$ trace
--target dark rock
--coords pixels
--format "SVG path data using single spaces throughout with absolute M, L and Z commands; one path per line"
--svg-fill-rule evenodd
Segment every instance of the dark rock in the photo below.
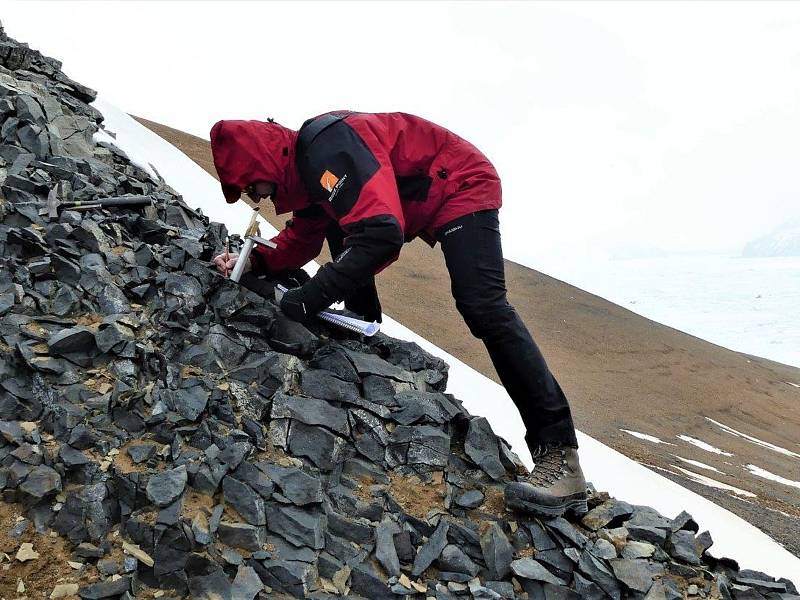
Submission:
M 138 445 L 132 445 L 127 448 L 127 452 L 130 458 L 136 465 L 147 461 L 154 456 L 157 450 L 157 446 L 150 444 L 142 444 Z
M 80 597 L 86 600 L 99 600 L 105 598 L 111 598 L 120 596 L 130 590 L 130 577 L 124 576 L 114 581 L 110 580 L 96 583 L 80 588 L 78 593 Z
M 447 538 L 448 524 L 446 520 L 440 519 L 437 528 L 428 540 L 422 547 L 418 549 L 416 555 L 412 569 L 412 576 L 419 577 L 440 555 L 447 543 Z
M 488 527 L 480 538 L 480 544 L 483 554 L 484 560 L 489 572 L 489 576 L 493 579 L 500 580 L 505 578 L 510 571 L 513 558 L 513 549 L 509 541 L 498 524 L 494 523 Z
M 590 581 L 596 584 L 609 596 L 615 600 L 619 600 L 622 597 L 620 588 L 616 578 L 600 559 L 595 558 L 590 552 L 584 551 L 578 564 L 578 568 L 583 575 Z
M 365 545 L 370 544 L 373 540 L 373 528 L 369 522 L 362 518 L 350 518 L 340 514 L 332 510 L 328 510 L 326 514 L 328 518 L 328 526 L 327 530 L 331 533 L 349 540 L 357 544 Z
M 400 530 L 399 526 L 395 522 L 386 518 L 375 528 L 376 550 L 376 557 L 386 571 L 391 576 L 400 576 L 400 564 L 394 542 L 394 535 L 399 534 Z
M 743 577 L 741 575 L 735 577 L 734 580 L 739 585 L 750 587 L 763 594 L 771 594 L 775 593 L 784 594 L 789 593 L 786 583 L 776 581 L 771 578 L 764 579 Z
M 692 565 L 700 565 L 701 563 L 695 542 L 695 537 L 693 532 L 688 530 L 679 530 L 672 533 L 667 546 L 667 550 L 672 557 Z
M 272 559 L 261 562 L 254 561 L 251 565 L 258 573 L 263 583 L 271 588 L 276 592 L 283 592 L 295 598 L 307 597 L 307 593 L 316 586 L 317 572 L 313 565 L 305 562 Z
M 661 528 L 633 525 L 629 523 L 625 526 L 629 533 L 630 538 L 640 541 L 645 541 L 658 546 L 663 546 L 667 538 L 667 531 Z
M 36 500 L 40 500 L 58 492 L 62 490 L 61 476 L 54 470 L 50 467 L 43 465 L 39 465 L 33 469 L 19 486 L 19 490 Z
M 314 465 L 322 470 L 330 471 L 343 459 L 344 440 L 323 427 L 310 426 L 298 421 L 293 421 L 288 434 L 289 450 L 293 455 L 309 458 Z
M 627 503 L 611 499 L 589 511 L 582 519 L 582 524 L 593 531 L 607 527 L 615 521 L 621 521 L 633 514 L 633 507 Z
M 616 549 L 612 543 L 599 537 L 591 546 L 589 550 L 595 557 L 599 558 L 608 559 L 617 558 L 617 553 Z
M 398 426 L 392 433 L 390 439 L 390 445 L 387 451 L 387 455 L 391 455 L 392 461 L 397 461 L 398 464 L 419 465 L 442 468 L 446 466 L 449 455 L 450 445 L 450 437 L 446 432 L 436 427 L 425 425 L 417 426 Z
M 72 447 L 67 444 L 63 444 L 60 448 L 59 452 L 59 456 L 67 468 L 73 468 L 82 466 L 90 463 L 93 461 L 82 452 Z
M 270 531 L 282 536 L 286 540 L 297 546 L 305 545 L 315 549 L 322 549 L 325 545 L 324 533 L 326 526 L 326 518 L 324 514 L 320 513 L 309 512 L 293 506 L 285 506 L 270 502 L 266 506 L 267 521 Z
M 6 421 L 0 420 L 0 436 L 8 442 L 18 445 L 24 443 L 24 434 L 18 422 L 14 421 Z
M 387 598 L 391 597 L 391 593 L 385 581 L 386 577 L 373 564 L 361 562 L 352 567 L 351 576 L 351 590 L 355 593 L 367 598 Z
M 206 575 L 200 575 L 189 578 L 189 590 L 192 598 L 202 600 L 211 600 L 232 599 L 232 585 L 223 571 L 218 570 Z
M 309 362 L 309 366 L 325 371 L 344 381 L 355 383 L 359 383 L 361 380 L 352 363 L 343 349 L 333 346 L 327 345 L 321 347 L 315 352 L 313 357 Z
M 531 558 L 521 558 L 511 562 L 511 570 L 517 576 L 526 579 L 561 585 L 565 585 L 566 583 L 552 574 L 539 562 Z
M 465 453 L 493 479 L 498 479 L 505 475 L 505 469 L 500 460 L 499 451 L 496 438 L 487 420 L 482 417 L 476 417 L 470 420 L 469 427 L 464 445 Z
M 295 467 L 282 467 L 278 465 L 265 465 L 266 472 L 271 480 L 280 488 L 282 495 L 294 504 L 301 506 L 322 502 L 323 494 L 320 480 Z
M 563 578 L 568 578 L 567 575 L 573 572 L 575 566 L 573 561 L 566 555 L 564 551 L 555 550 L 540 552 L 535 554 L 536 560 L 552 568 L 555 573 Z
M 480 490 L 468 490 L 456 496 L 455 501 L 456 505 L 468 509 L 473 509 L 478 507 L 483 503 L 484 495 Z
M 232 600 L 252 600 L 265 588 L 256 571 L 251 567 L 241 565 L 238 569 L 232 585 L 231 594 Z
M 317 337 L 301 324 L 290 320 L 280 315 L 275 321 L 271 334 L 268 340 L 269 345 L 274 349 L 278 351 L 303 357 L 312 354 L 318 346 L 319 341 Z
M 177 412 L 186 419 L 190 421 L 196 421 L 206 408 L 210 394 L 202 385 L 195 385 L 190 387 L 177 390 L 174 396 L 174 405 Z
M 232 523 L 223 521 L 219 523 L 217 531 L 220 541 L 231 547 L 254 551 L 260 550 L 265 542 L 265 538 L 266 532 L 264 527 L 255 526 L 243 523 Z
M 271 413 L 272 418 L 291 418 L 307 425 L 314 425 L 323 426 L 345 436 L 349 434 L 347 411 L 342 409 L 335 408 L 326 401 L 287 395 L 281 392 L 277 392 L 273 398 Z
M 165 507 L 172 503 L 183 494 L 187 481 L 187 471 L 185 466 L 181 466 L 176 468 L 168 470 L 152 475 L 148 480 L 146 487 L 147 498 L 155 505 L 159 507 Z
M 643 560 L 613 559 L 610 562 L 613 572 L 617 579 L 627 586 L 631 590 L 635 592 L 646 593 L 652 585 L 655 578 L 663 576 L 664 572 L 663 566 Z
M 578 548 L 583 548 L 588 541 L 588 538 L 579 531 L 570 523 L 562 517 L 546 521 L 546 526 L 552 531 L 556 532 L 574 546 Z
M 303 393 L 313 398 L 342 402 L 357 402 L 361 400 L 358 386 L 353 382 L 349 381 L 345 381 L 326 371 L 318 369 L 309 369 L 301 372 L 301 386 Z
M 682 511 L 671 523 L 671 528 L 673 532 L 681 530 L 687 530 L 696 533 L 699 531 L 699 526 L 688 512 Z
M 249 455 L 252 450 L 252 445 L 248 442 L 235 442 L 227 443 L 225 449 L 220 452 L 218 458 L 219 461 L 228 466 L 228 468 L 232 470 L 237 468 L 245 457 Z
M 709 531 L 704 531 L 695 538 L 695 545 L 697 552 L 698 556 L 703 556 L 708 549 L 713 545 L 713 540 Z
M 92 354 L 96 351 L 95 336 L 93 332 L 86 327 L 80 326 L 61 330 L 49 338 L 47 342 L 50 353 L 61 356 L 80 353 L 87 354 Z
M 226 504 L 231 505 L 249 524 L 261 526 L 266 524 L 266 515 L 264 501 L 262 497 L 254 491 L 251 487 L 229 475 L 223 479 L 223 493 Z
M 117 574 L 120 570 L 120 564 L 113 558 L 105 558 L 97 561 L 97 568 L 99 572 L 103 575 L 107 577 Z
M 272 495 L 275 489 L 275 485 L 268 475 L 256 465 L 246 461 L 242 461 L 233 473 L 235 478 L 245 483 L 261 496 L 263 499 L 269 499 Z
M 457 546 L 448 543 L 443 550 L 438 560 L 439 569 L 453 572 L 466 574 L 470 577 L 475 577 L 481 568 L 475 563 Z

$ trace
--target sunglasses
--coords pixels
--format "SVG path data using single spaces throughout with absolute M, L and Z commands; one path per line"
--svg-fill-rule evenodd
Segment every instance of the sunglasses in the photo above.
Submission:
M 258 203 L 262 199 L 268 198 L 272 197 L 268 194 L 258 194 L 256 190 L 256 184 L 254 183 L 245 187 L 240 193 L 247 194 L 253 202 Z

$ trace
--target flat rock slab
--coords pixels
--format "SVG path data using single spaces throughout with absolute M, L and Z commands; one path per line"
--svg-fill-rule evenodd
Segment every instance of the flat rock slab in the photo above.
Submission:
M 55 470 L 50 467 L 43 465 L 39 465 L 30 472 L 23 483 L 19 487 L 20 491 L 38 500 L 59 492 L 62 488 L 61 477 Z
M 566 582 L 558 578 L 551 573 L 539 562 L 532 558 L 523 558 L 512 561 L 511 566 L 511 570 L 517 576 L 526 579 L 559 585 L 565 585 Z
M 130 577 L 122 577 L 114 581 L 110 580 L 92 584 L 79 589 L 78 595 L 85 600 L 99 600 L 107 598 L 115 598 L 130 590 Z
M 161 508 L 168 506 L 173 503 L 176 499 L 182 495 L 187 483 L 187 471 L 185 465 L 175 468 L 151 475 L 146 486 L 146 493 L 149 500 L 155 505 Z
M 347 349 L 345 352 L 352 362 L 358 374 L 362 376 L 371 375 L 375 375 L 392 379 L 396 381 L 411 383 L 415 380 L 411 373 L 387 362 L 377 355 Z
M 225 544 L 234 548 L 240 548 L 245 550 L 254 551 L 261 550 L 266 540 L 266 532 L 265 528 L 244 523 L 232 523 L 223 521 L 219 523 L 217 531 L 220 540 Z
M 325 539 L 326 519 L 324 514 L 320 513 L 308 512 L 297 507 L 281 505 L 274 503 L 268 503 L 267 510 L 267 520 L 269 529 L 296 546 L 306 546 L 319 550 L 325 546 Z
M 270 479 L 280 488 L 282 495 L 294 504 L 301 506 L 323 502 L 322 483 L 319 479 L 295 467 L 284 467 L 277 465 L 265 465 L 266 472 Z
M 583 517 L 582 522 L 586 527 L 594 531 L 607 526 L 616 519 L 625 519 L 633 514 L 634 510 L 630 504 L 612 499 L 596 507 L 590 511 Z
M 277 391 L 273 398 L 271 413 L 272 418 L 289 418 L 297 420 L 308 425 L 323 426 L 343 435 L 349 435 L 347 411 L 333 406 L 324 400 L 289 395 Z
M 419 549 L 416 555 L 412 569 L 412 576 L 418 577 L 432 564 L 434 560 L 438 559 L 447 544 L 447 534 L 449 525 L 445 519 L 440 519 L 439 523 L 436 529 L 425 544 Z
M 646 560 L 612 559 L 610 562 L 614 575 L 631 590 L 636 592 L 645 593 L 649 590 L 652 585 L 655 578 L 663 575 L 665 571 L 662 565 L 650 562 Z
M 96 351 L 95 335 L 93 331 L 86 327 L 81 326 L 65 329 L 59 331 L 53 335 L 46 341 L 50 352 L 57 355 L 74 354 L 79 353 L 90 354 Z
M 229 475 L 223 479 L 223 495 L 226 503 L 230 505 L 251 525 L 262 526 L 266 524 L 266 514 L 263 498 L 254 490 L 251 487 Z
M 496 580 L 504 579 L 510 573 L 514 550 L 502 529 L 497 523 L 492 523 L 480 537 L 480 545 L 484 559 L 491 577 Z

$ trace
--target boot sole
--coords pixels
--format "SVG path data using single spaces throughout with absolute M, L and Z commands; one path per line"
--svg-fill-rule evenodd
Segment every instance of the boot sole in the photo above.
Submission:
M 514 500 L 515 509 L 520 510 L 538 517 L 555 518 L 560 517 L 568 512 L 572 512 L 576 516 L 582 516 L 588 512 L 587 498 L 583 496 L 584 497 L 568 499 L 560 505 L 554 506 L 546 506 L 530 502 L 517 498 Z

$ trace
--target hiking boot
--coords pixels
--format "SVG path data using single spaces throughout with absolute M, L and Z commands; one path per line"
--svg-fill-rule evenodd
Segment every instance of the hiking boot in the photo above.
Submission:
M 531 455 L 535 463 L 533 469 L 526 481 L 513 482 L 506 485 L 504 493 L 507 506 L 539 517 L 552 518 L 558 517 L 571 510 L 578 516 L 587 512 L 586 482 L 579 463 L 577 449 L 569 446 L 544 445 L 537 448 Z

